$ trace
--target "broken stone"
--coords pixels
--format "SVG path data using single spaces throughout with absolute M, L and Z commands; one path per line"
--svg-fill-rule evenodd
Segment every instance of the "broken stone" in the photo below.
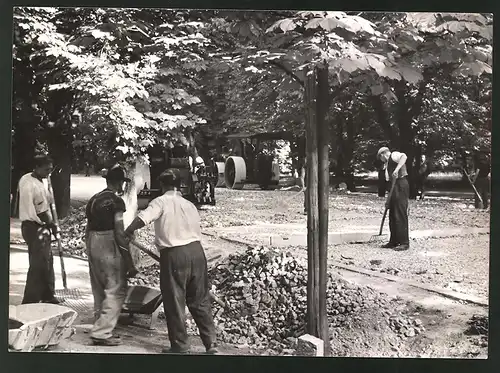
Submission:
M 414 328 L 410 328 L 405 332 L 405 336 L 410 337 L 414 337 L 415 335 L 415 330 Z
M 324 342 L 320 339 L 308 334 L 299 337 L 297 345 L 297 354 L 300 356 L 312 356 L 319 357 L 324 356 Z

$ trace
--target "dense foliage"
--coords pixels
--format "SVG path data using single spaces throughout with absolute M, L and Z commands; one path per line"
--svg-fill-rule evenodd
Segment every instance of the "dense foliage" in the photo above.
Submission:
M 224 133 L 287 130 L 299 138 L 304 138 L 304 69 L 327 68 L 329 72 L 329 105 L 326 120 L 332 128 L 332 167 L 340 174 L 371 168 L 374 150 L 383 143 L 407 152 L 412 166 L 422 153 L 452 159 L 458 151 L 489 145 L 491 128 L 492 16 L 477 14 L 405 13 L 369 14 L 357 15 L 339 12 L 253 12 L 149 9 L 23 8 L 14 10 L 13 165 L 13 186 L 22 173 L 30 169 L 34 150 L 48 150 L 62 170 L 54 184 L 60 207 L 69 201 L 69 174 L 85 160 L 104 166 L 113 161 L 147 159 L 147 151 L 155 142 L 170 147 L 179 141 L 186 143 L 192 138 L 218 138 Z

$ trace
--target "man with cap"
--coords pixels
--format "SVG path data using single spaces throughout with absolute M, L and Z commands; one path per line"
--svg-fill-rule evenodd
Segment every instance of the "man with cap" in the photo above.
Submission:
M 386 248 L 392 248 L 396 250 L 405 250 L 409 249 L 408 205 L 409 201 L 409 184 L 407 178 L 408 175 L 406 167 L 406 162 L 407 158 L 406 154 L 397 151 L 391 152 L 388 147 L 383 147 L 378 150 L 377 156 L 386 166 L 386 176 L 390 181 L 390 185 L 394 185 L 393 191 L 386 201 L 386 205 L 389 209 L 389 216 L 390 238 L 389 242 L 382 247 Z
M 137 217 L 126 230 L 126 234 L 131 237 L 134 231 L 154 222 L 155 234 L 155 244 L 160 253 L 160 284 L 170 343 L 170 349 L 163 349 L 163 353 L 188 353 L 189 345 L 185 322 L 185 307 L 187 306 L 198 327 L 200 336 L 208 354 L 213 354 L 217 353 L 215 342 L 216 333 L 212 313 L 208 278 L 207 261 L 201 242 L 201 234 L 200 217 L 196 206 L 184 198 L 180 192 L 180 173 L 178 169 L 168 169 L 161 174 L 159 179 L 163 194 L 151 201 L 148 207 L 139 213 Z
M 108 170 L 104 177 L 108 186 L 102 191 L 93 196 L 89 201 L 86 207 L 87 226 L 86 231 L 86 242 L 92 291 L 94 298 L 94 309 L 95 321 L 90 333 L 91 339 L 95 345 L 115 346 L 120 344 L 119 337 L 112 333 L 120 315 L 127 291 L 127 276 L 132 277 L 138 272 L 133 266 L 132 259 L 128 250 L 129 242 L 124 232 L 123 214 L 126 210 L 125 203 L 119 195 L 123 195 L 124 183 L 131 180 L 125 176 L 125 170 L 117 165 Z
M 21 221 L 21 229 L 23 238 L 28 246 L 29 266 L 24 294 L 22 303 L 52 303 L 57 304 L 61 302 L 55 297 L 55 278 L 53 264 L 53 257 L 51 249 L 51 230 L 54 235 L 58 233 L 51 214 L 49 196 L 43 180 L 50 176 L 53 164 L 50 158 L 43 155 L 35 156 L 35 166 L 33 171 L 22 176 L 18 183 L 19 193 L 19 217 Z

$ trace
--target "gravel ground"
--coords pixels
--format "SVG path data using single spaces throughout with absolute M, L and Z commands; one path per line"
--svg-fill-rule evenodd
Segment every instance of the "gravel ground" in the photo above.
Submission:
M 307 219 L 303 212 L 303 193 L 287 191 L 234 190 L 218 188 L 216 192 L 217 205 L 213 208 L 201 212 L 203 228 L 253 225 L 260 222 L 265 223 L 287 223 L 306 224 Z M 429 198 L 423 201 L 410 201 L 410 225 L 413 230 L 466 227 L 487 227 L 489 223 L 489 212 L 471 208 L 472 200 L 448 198 Z M 384 211 L 384 200 L 373 194 L 360 193 L 352 194 L 339 194 L 332 192 L 330 198 L 329 228 L 334 231 L 347 226 L 366 226 L 379 225 Z
M 489 235 L 476 235 L 456 238 L 412 240 L 411 249 L 406 252 L 396 252 L 378 247 L 381 243 L 332 246 L 329 251 L 331 260 L 386 272 L 396 269 L 399 276 L 482 296 L 488 296 L 488 259 Z M 200 212 L 204 231 L 216 231 L 222 228 L 235 227 L 238 238 L 255 239 L 255 231 L 245 232 L 246 228 L 260 223 L 297 224 L 297 229 L 304 229 L 307 217 L 302 214 L 303 194 L 295 192 L 249 190 L 237 191 L 225 189 L 217 189 L 217 207 L 205 209 Z M 388 321 L 389 315 L 377 312 L 365 320 L 369 325 L 352 325 L 352 332 L 343 328 L 338 335 L 332 330 L 335 342 L 333 346 L 336 356 L 416 356 L 416 349 L 409 345 L 415 342 L 401 344 L 388 337 L 390 328 L 380 328 L 376 326 Z M 488 227 L 489 215 L 485 212 L 468 208 L 469 201 L 446 199 L 430 199 L 425 201 L 411 201 L 410 214 L 410 229 L 430 229 L 468 227 Z M 330 231 L 379 225 L 383 210 L 383 200 L 374 195 L 361 194 L 341 195 L 332 193 L 330 207 Z M 66 251 L 84 257 L 83 242 L 84 225 L 83 208 L 75 210 L 63 224 L 63 244 Z M 219 239 L 204 236 L 203 243 L 209 260 L 219 261 L 218 256 L 227 257 L 229 253 L 240 252 L 245 249 Z M 459 356 L 471 349 L 467 344 L 457 352 L 451 353 L 446 336 L 437 346 L 444 349 L 434 351 L 433 356 Z M 150 259 L 142 262 L 143 281 L 148 284 L 153 277 L 157 280 L 157 268 Z M 138 231 L 137 240 L 151 248 L 154 236 L 152 226 Z M 290 227 L 280 228 L 269 226 L 258 229 L 268 233 L 290 232 Z M 287 248 L 305 257 L 305 248 Z M 422 335 L 423 343 L 421 350 L 432 342 Z M 443 331 L 436 330 L 436 339 L 442 338 Z M 481 355 L 485 353 L 486 347 L 480 345 Z M 378 265 L 370 264 L 374 260 L 381 261 Z M 424 323 L 432 332 L 432 324 Z M 401 309 L 406 315 L 411 310 Z
M 489 235 L 469 235 L 471 236 L 434 239 L 418 239 L 412 241 L 410 250 L 403 252 L 395 252 L 391 250 L 380 248 L 380 245 L 367 244 L 345 245 L 332 246 L 328 249 L 330 258 L 349 264 L 391 274 L 395 274 L 402 277 L 460 292 L 488 298 L 489 276 Z M 381 261 L 379 264 L 373 261 Z
M 410 252 L 396 252 L 379 248 L 380 243 L 351 245 L 339 245 L 330 248 L 330 257 L 335 260 L 342 260 L 342 256 L 346 258 L 345 263 L 395 274 L 403 277 L 485 297 L 488 296 L 489 252 L 489 235 L 473 235 L 465 237 L 457 237 L 434 239 L 418 239 L 412 241 Z M 306 226 L 306 217 L 302 213 L 303 194 L 291 191 L 232 190 L 221 188 L 217 190 L 217 206 L 200 211 L 203 229 L 213 233 L 232 226 L 235 231 L 228 236 L 250 241 L 262 241 L 258 233 L 291 234 L 293 230 L 304 231 Z M 489 212 L 467 208 L 470 201 L 438 198 L 421 201 L 410 201 L 410 230 L 468 227 L 487 227 L 489 223 Z M 366 194 L 342 195 L 331 193 L 330 231 L 337 231 L 349 229 L 376 227 L 379 223 L 383 210 L 383 200 L 374 195 Z M 83 208 L 79 208 L 63 223 L 64 247 L 75 255 L 84 256 L 83 244 L 84 222 Z M 204 236 L 204 245 L 207 249 L 207 256 L 215 256 L 228 250 L 221 241 Z M 153 230 L 151 226 L 139 231 L 137 237 L 138 241 L 153 248 Z M 296 224 L 296 227 L 255 225 L 264 223 L 279 224 Z M 371 260 L 381 260 L 381 265 L 371 265 Z M 152 260 L 146 260 L 145 265 L 151 264 Z

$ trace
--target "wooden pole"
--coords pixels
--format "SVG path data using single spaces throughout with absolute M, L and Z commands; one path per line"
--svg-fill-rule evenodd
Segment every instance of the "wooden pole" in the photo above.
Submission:
M 307 333 L 317 337 L 321 338 L 321 332 L 318 318 L 319 313 L 319 235 L 318 184 L 318 164 L 317 129 L 315 117 L 316 109 L 316 74 L 315 70 L 306 70 L 305 88 L 306 130 L 306 154 L 307 158 L 306 177 L 307 225 L 308 233 L 307 237 L 308 247 L 308 273 L 307 296 Z
M 318 243 L 319 277 L 318 281 L 319 287 L 319 308 L 318 312 L 319 320 L 320 337 L 324 342 L 324 356 L 330 355 L 330 347 L 329 328 L 327 314 L 327 301 L 326 303 L 328 277 L 327 272 L 328 250 L 328 232 L 329 210 L 329 150 L 330 136 L 329 125 L 326 120 L 329 104 L 328 66 L 322 66 L 317 69 L 317 105 L 316 118 L 318 142 L 318 199 L 319 221 L 319 245 Z

